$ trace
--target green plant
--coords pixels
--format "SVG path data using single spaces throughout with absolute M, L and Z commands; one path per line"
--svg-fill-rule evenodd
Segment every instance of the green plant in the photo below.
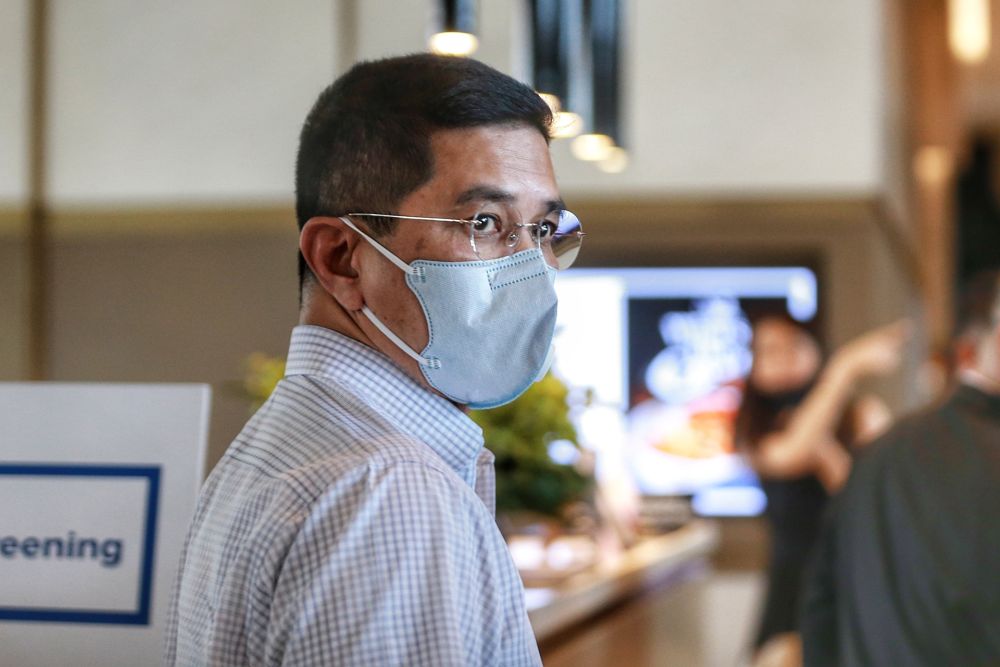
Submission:
M 549 444 L 557 440 L 566 440 L 578 448 L 576 431 L 569 419 L 568 390 L 560 380 L 550 373 L 529 388 L 521 397 L 509 404 L 488 410 L 470 412 L 472 419 L 483 428 L 486 446 L 496 455 L 497 499 L 497 513 L 532 512 L 563 520 L 563 511 L 569 504 L 588 498 L 594 486 L 593 478 L 571 465 L 562 465 L 553 461 L 549 454 Z
M 254 352 L 244 361 L 242 391 L 251 401 L 254 411 L 265 402 L 285 373 L 286 361 L 282 358 L 269 356 L 259 352 Z

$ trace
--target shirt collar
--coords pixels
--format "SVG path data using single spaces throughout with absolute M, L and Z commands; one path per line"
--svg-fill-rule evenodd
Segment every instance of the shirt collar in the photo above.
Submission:
M 345 389 L 357 396 L 401 430 L 427 444 L 461 477 L 471 484 L 475 483 L 476 474 L 475 463 L 483 448 L 483 436 L 481 428 L 451 402 L 422 386 L 382 353 L 336 331 L 313 325 L 300 325 L 293 328 L 286 368 L 286 375 L 317 375 L 332 379 Z

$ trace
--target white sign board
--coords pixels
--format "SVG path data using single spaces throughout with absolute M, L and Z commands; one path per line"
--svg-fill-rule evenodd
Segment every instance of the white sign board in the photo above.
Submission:
M 210 397 L 207 385 L 0 383 L 0 664 L 26 666 L 85 664 L 108 666 L 154 665 L 161 662 L 164 627 L 181 549 L 203 475 Z

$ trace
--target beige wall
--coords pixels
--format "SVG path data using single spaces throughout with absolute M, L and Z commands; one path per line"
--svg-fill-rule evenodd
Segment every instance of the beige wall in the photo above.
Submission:
M 249 404 L 241 395 L 242 364 L 251 352 L 284 355 L 297 314 L 296 239 L 294 218 L 286 210 L 237 210 L 192 209 L 181 211 L 107 211 L 57 217 L 52 255 L 51 350 L 51 379 L 68 381 L 163 382 L 206 382 L 214 386 L 209 458 L 213 463 L 248 417 Z M 90 215 L 105 220 L 100 231 L 95 231 Z
M 290 196 L 294 143 L 302 117 L 319 89 L 345 67 L 345 44 L 353 45 L 356 57 L 370 58 L 421 50 L 433 28 L 434 4 L 426 0 L 295 0 L 278 4 L 264 0 L 181 0 L 169 3 L 128 0 L 50 1 L 49 113 L 47 171 L 50 201 L 57 205 L 125 203 L 287 202 Z M 734 3 L 729 0 L 625 0 L 623 38 L 625 139 L 633 159 L 625 174 L 610 176 L 570 157 L 564 142 L 553 149 L 566 194 L 700 195 L 820 194 L 871 196 L 883 183 L 884 56 L 881 0 L 817 3 L 783 0 Z M 0 153 L 0 205 L 23 194 L 23 138 L 27 42 L 25 0 L 0 0 L 0 80 L 6 92 L 0 105 Z M 522 77 L 526 72 L 523 2 L 484 3 L 482 59 Z
M 0 0 L 0 83 L 0 143 L 0 207 L 15 202 L 22 202 L 27 195 L 27 133 L 28 61 L 27 38 L 28 25 L 27 0 Z
M 569 193 L 703 196 L 779 194 L 798 196 L 832 195 L 871 196 L 880 191 L 883 180 L 882 146 L 884 105 L 883 21 L 881 0 L 848 0 L 837 2 L 697 0 L 627 0 L 625 4 L 625 138 L 632 157 L 628 171 L 610 176 L 572 158 L 563 143 L 554 148 L 560 180 Z
M 693 0 L 623 0 L 623 104 L 625 140 L 632 161 L 624 174 L 609 175 L 571 157 L 567 142 L 556 142 L 553 152 L 561 184 L 568 195 L 631 193 L 638 196 L 790 194 L 796 196 L 832 195 L 871 196 L 880 191 L 884 178 L 885 58 L 883 0 L 844 0 L 840 2 Z M 369 58 L 423 49 L 434 22 L 430 3 L 369 0 L 358 3 L 357 56 Z M 484 46 L 476 56 L 514 75 L 527 78 L 522 2 L 483 2 L 480 23 Z
M 24 227 L 28 190 L 28 11 L 28 0 L 0 0 L 0 111 L 0 381 L 27 378 L 27 272 Z
M 22 228 L 23 216 L 18 212 L 11 210 L 0 210 L 0 381 L 21 380 L 28 376 L 27 360 L 27 246 Z
M 179 0 L 167 3 L 127 0 L 51 1 L 50 123 L 48 166 L 50 200 L 56 205 L 117 202 L 254 201 L 289 201 L 293 180 L 294 146 L 302 120 L 317 93 L 335 74 L 334 3 L 324 0 L 299 0 L 277 3 L 266 0 Z

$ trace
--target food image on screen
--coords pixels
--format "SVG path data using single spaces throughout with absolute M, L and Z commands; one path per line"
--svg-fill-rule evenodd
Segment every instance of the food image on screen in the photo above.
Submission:
M 598 453 L 598 460 L 616 461 L 606 467 L 626 470 L 640 493 L 648 497 L 689 497 L 696 513 L 708 515 L 753 515 L 763 510 L 763 498 L 755 477 L 733 444 L 733 427 L 741 396 L 743 380 L 751 367 L 751 321 L 763 314 L 783 313 L 811 325 L 818 321 L 816 276 L 812 270 L 802 267 L 736 267 L 728 268 L 619 268 L 570 270 L 559 277 L 560 304 L 555 371 L 572 387 L 589 389 L 595 400 L 574 412 L 581 438 Z

